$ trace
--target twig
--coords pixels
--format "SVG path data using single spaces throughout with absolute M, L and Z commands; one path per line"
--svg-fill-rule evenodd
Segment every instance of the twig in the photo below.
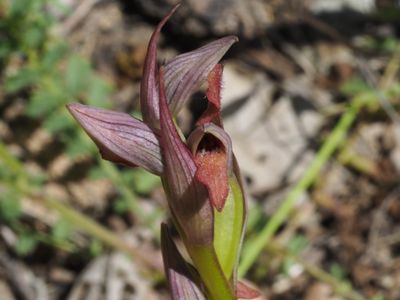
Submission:
M 65 36 L 69 34 L 88 14 L 90 11 L 98 1 L 99 0 L 83 0 L 74 11 L 66 20 L 61 26 L 59 30 L 61 34 Z
M 376 77 L 368 67 L 366 63 L 360 58 L 356 58 L 356 61 L 361 72 L 369 87 L 375 91 L 375 94 L 379 103 L 383 109 L 392 121 L 398 125 L 400 125 L 400 116 L 396 111 L 393 106 L 387 98 L 387 97 L 381 89 L 382 88 L 381 84 L 386 84 L 390 80 L 387 78 L 380 82 L 376 78 Z M 388 75 L 388 69 L 393 67 L 391 66 L 398 61 L 398 57 L 399 53 L 398 53 L 393 56 L 391 61 L 388 65 L 384 73 Z
M 59 201 L 49 198 L 42 199 L 46 206 L 58 212 L 64 219 L 69 221 L 74 226 L 78 229 L 85 232 L 106 244 L 131 257 L 135 262 L 144 264 L 154 270 L 161 272 L 163 271 L 163 267 L 159 263 L 161 260 L 150 257 L 141 252 L 140 250 L 129 245 L 114 233 L 104 227 L 86 216 L 64 204 Z

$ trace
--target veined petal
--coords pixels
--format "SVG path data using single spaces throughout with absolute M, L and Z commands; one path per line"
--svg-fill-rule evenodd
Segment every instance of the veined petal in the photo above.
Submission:
M 179 252 L 175 244 L 170 235 L 167 225 L 163 223 L 161 227 L 161 246 L 164 264 L 165 272 L 170 286 L 172 298 L 174 300 L 204 300 L 206 299 L 196 283 L 200 281 L 199 278 L 195 279 L 195 270 L 188 265 Z
M 207 77 L 210 72 L 231 46 L 233 43 L 238 41 L 238 38 L 234 36 L 228 36 L 209 43 L 193 51 L 179 55 L 166 64 L 165 69 L 165 80 L 166 94 L 170 109 L 173 115 L 176 115 L 188 99 L 201 85 L 207 78 Z
M 179 6 L 177 3 L 171 10 L 161 21 L 156 28 L 151 37 L 147 51 L 146 57 L 145 59 L 143 73 L 140 90 L 140 95 L 141 109 L 144 122 L 152 127 L 157 128 L 159 121 L 159 101 L 158 78 L 157 53 L 157 46 L 161 29 Z
M 232 167 L 233 157 L 231 140 L 228 134 L 220 127 L 212 123 L 208 123 L 199 127 L 188 137 L 188 144 L 192 151 L 197 168 L 196 179 L 203 183 L 207 188 L 211 203 L 218 211 L 222 210 L 229 192 L 229 186 L 228 179 L 232 172 Z
M 213 233 L 213 213 L 212 208 L 209 202 L 206 188 L 201 184 L 194 180 L 197 168 L 191 153 L 187 147 L 182 141 L 173 122 L 171 113 L 168 108 L 167 101 L 165 96 L 163 80 L 163 70 L 160 70 L 160 132 L 161 138 L 162 156 L 164 164 L 164 171 L 162 179 L 169 198 L 169 202 L 172 212 L 184 234 L 186 239 L 195 245 L 208 245 L 212 243 Z
M 158 136 L 149 126 L 126 113 L 117 112 L 88 106 L 77 103 L 66 105 L 70 112 L 98 147 L 104 159 L 134 167 L 139 166 L 159 176 L 163 171 L 160 146 Z

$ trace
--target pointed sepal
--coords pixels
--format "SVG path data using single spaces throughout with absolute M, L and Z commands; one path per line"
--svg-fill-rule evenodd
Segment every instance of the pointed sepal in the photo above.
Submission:
M 167 277 L 171 292 L 172 298 L 174 300 L 206 300 L 204 295 L 199 286 L 200 279 L 195 271 L 183 258 L 179 252 L 171 236 L 167 225 L 163 223 L 161 226 L 161 246 L 165 272 Z
M 151 36 L 146 55 L 144 65 L 143 73 L 140 90 L 140 95 L 141 109 L 144 122 L 152 127 L 157 128 L 159 123 L 159 99 L 158 76 L 157 53 L 157 46 L 161 30 L 165 24 L 174 13 L 179 6 L 177 3 L 171 10 L 160 22 Z
M 165 65 L 165 82 L 166 94 L 171 112 L 174 116 L 179 112 L 183 105 L 196 90 L 206 81 L 208 76 L 211 71 L 232 45 L 234 43 L 238 41 L 238 38 L 234 36 L 227 36 L 209 43 L 193 51 L 179 55 Z
M 154 174 L 159 175 L 163 172 L 163 167 L 158 134 L 146 124 L 125 113 L 92 107 L 76 103 L 66 105 L 69 111 L 99 148 L 102 157 L 107 160 L 133 167 L 138 166 L 142 167 Z

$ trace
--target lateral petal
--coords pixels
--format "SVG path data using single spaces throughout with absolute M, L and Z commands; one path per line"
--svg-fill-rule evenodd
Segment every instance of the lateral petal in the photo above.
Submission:
M 163 171 L 163 167 L 158 134 L 146 124 L 134 118 L 126 113 L 117 112 L 88 106 L 76 103 L 66 105 L 70 112 L 98 147 L 102 156 L 104 159 L 123 164 L 132 167 L 139 166 L 157 175 L 161 175 Z
M 238 41 L 238 38 L 234 36 L 227 36 L 209 43 L 204 46 L 197 49 L 177 56 L 165 65 L 165 82 L 166 94 L 171 112 L 174 116 L 179 112 L 183 105 L 194 92 L 204 83 L 212 69 L 217 64 L 232 45 L 234 43 Z

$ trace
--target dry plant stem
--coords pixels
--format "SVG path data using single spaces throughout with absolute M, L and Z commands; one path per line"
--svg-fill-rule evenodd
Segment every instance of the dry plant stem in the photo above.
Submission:
M 309 263 L 300 257 L 292 253 L 283 247 L 272 242 L 267 245 L 266 250 L 271 254 L 275 256 L 289 257 L 295 261 L 303 267 L 305 271 L 318 280 L 324 282 L 328 284 L 332 287 L 336 294 L 345 298 L 349 300 L 365 300 L 366 298 L 361 295 L 346 284 L 339 281 L 334 277 L 317 266 Z
M 140 223 L 151 229 L 155 237 L 159 238 L 159 226 L 156 224 L 151 216 L 143 210 L 142 206 L 138 202 L 137 197 L 127 185 L 122 178 L 116 167 L 111 163 L 99 158 L 98 162 L 103 171 L 104 171 L 116 187 L 118 187 L 123 197 L 129 201 L 129 209 L 131 212 Z M 157 208 L 156 215 L 161 213 Z
M 249 269 L 254 263 L 259 255 L 270 241 L 278 228 L 285 222 L 292 211 L 298 198 L 309 189 L 316 180 L 319 173 L 322 168 L 332 155 L 344 139 L 349 129 L 356 117 L 360 109 L 364 104 L 363 99 L 355 97 L 352 101 L 350 105 L 339 121 L 318 152 L 311 164 L 307 169 L 302 177 L 290 192 L 282 204 L 274 214 L 269 221 L 253 240 L 249 241 L 245 245 L 243 253 L 242 261 L 239 267 L 239 276 L 244 276 Z
M 130 246 L 114 233 L 99 224 L 91 219 L 57 200 L 49 198 L 47 198 L 43 201 L 47 207 L 56 211 L 66 220 L 67 220 L 77 228 L 96 238 L 106 244 L 131 257 L 137 263 L 146 265 L 142 267 L 150 267 L 154 270 L 161 272 L 163 272 L 163 268 L 154 257 L 149 257 L 137 249 Z
M 26 195 L 31 196 L 39 200 L 47 207 L 58 212 L 62 218 L 69 221 L 72 225 L 81 230 L 94 237 L 113 248 L 126 254 L 137 261 L 156 271 L 163 272 L 162 266 L 152 257 L 148 257 L 137 249 L 132 247 L 125 242 L 111 231 L 84 215 L 57 200 L 46 197 L 42 195 L 38 195 L 30 187 L 30 179 L 23 166 L 16 158 L 11 155 L 4 144 L 0 142 L 0 159 L 5 165 L 17 178 L 15 181 L 14 188 Z
M 371 160 L 365 157 L 358 155 L 351 150 L 348 144 L 347 143 L 339 154 L 337 158 L 339 162 L 343 165 L 348 166 L 358 171 L 359 172 L 364 174 L 375 178 L 379 176 L 378 171 L 379 173 L 379 171 L 375 163 Z
M 115 166 L 111 163 L 104 160 L 99 157 L 98 162 L 101 168 L 113 182 L 115 185 L 119 187 L 123 196 L 128 199 L 132 210 L 136 212 L 138 214 L 138 218 L 140 222 L 145 222 L 144 217 L 145 216 L 139 203 L 137 203 L 137 199 L 136 197 L 123 181 L 119 174 L 119 173 Z
M 84 0 L 78 5 L 72 14 L 66 20 L 61 26 L 61 28 L 59 28 L 60 33 L 65 36 L 69 34 L 88 14 L 98 1 L 96 0 Z
M 396 79 L 396 76 L 399 71 L 400 67 L 400 43 L 398 43 L 396 47 L 395 52 L 392 57 L 388 64 L 382 77 L 379 83 L 379 85 L 383 90 L 391 86 Z
M 396 51 L 387 65 L 385 69 L 383 78 L 379 82 L 375 74 L 369 69 L 367 64 L 360 58 L 356 58 L 356 61 L 363 76 L 365 80 L 368 84 L 371 89 L 374 89 L 376 97 L 379 103 L 382 108 L 393 122 L 400 125 L 400 117 L 398 113 L 394 108 L 392 104 L 387 97 L 383 91 L 387 84 L 393 82 L 394 78 L 398 71 L 400 60 L 400 46 L 396 46 Z
M 115 165 L 109 162 L 104 160 L 99 156 L 97 162 L 100 167 L 112 182 L 114 186 L 118 187 L 121 194 L 129 203 L 129 210 L 140 223 L 151 229 L 157 239 L 159 239 L 159 226 L 154 222 L 154 218 L 144 211 L 142 207 L 139 203 L 136 196 L 131 189 L 123 179 L 120 173 Z M 82 132 L 80 132 L 81 138 L 84 141 L 88 144 L 88 148 L 92 146 L 90 139 Z M 161 214 L 161 210 L 157 209 L 156 210 L 155 214 Z

